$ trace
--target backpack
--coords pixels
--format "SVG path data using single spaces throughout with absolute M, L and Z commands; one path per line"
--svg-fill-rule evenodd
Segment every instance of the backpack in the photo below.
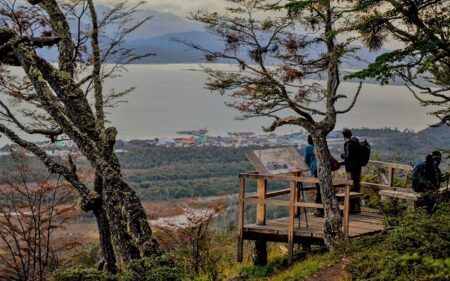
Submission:
M 360 149 L 359 158 L 361 166 L 366 166 L 368 163 L 370 158 L 371 148 L 370 144 L 365 140 L 360 142 Z
M 340 165 L 339 161 L 332 156 L 331 157 L 330 161 L 331 171 L 336 171 L 340 169 Z
M 415 192 L 422 192 L 426 190 L 427 184 L 425 177 L 425 163 L 423 162 L 418 162 L 414 167 L 412 173 L 412 187 Z

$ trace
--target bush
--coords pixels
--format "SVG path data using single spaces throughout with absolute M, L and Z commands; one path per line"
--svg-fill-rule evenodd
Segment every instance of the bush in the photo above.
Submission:
M 102 272 L 94 269 L 89 269 L 69 268 L 71 269 L 57 270 L 53 275 L 53 280 L 56 281 L 117 281 L 116 276 L 113 275 L 106 272 Z
M 86 269 L 72 268 L 58 271 L 53 274 L 53 280 L 56 281 L 181 281 L 183 278 L 183 272 L 174 265 L 170 257 L 166 256 L 161 257 L 143 258 L 132 262 L 120 273 L 117 275 L 113 275 L 106 272 L 98 271 L 94 269 Z
M 368 247 L 354 256 L 354 262 L 347 267 L 347 271 L 351 274 L 352 280 L 365 280 L 384 281 L 393 280 L 394 275 L 396 280 L 450 280 L 450 261 L 449 257 L 450 239 L 450 204 L 447 203 L 440 206 L 434 214 L 427 214 L 425 210 L 419 210 L 414 213 L 406 213 L 397 220 L 397 225 L 390 229 L 385 240 L 377 245 Z
M 131 262 L 127 267 L 125 272 L 120 275 L 118 280 L 121 281 L 178 281 L 183 279 L 183 274 L 181 270 L 174 265 L 171 258 L 166 255 L 164 255 L 161 257 L 144 258 Z

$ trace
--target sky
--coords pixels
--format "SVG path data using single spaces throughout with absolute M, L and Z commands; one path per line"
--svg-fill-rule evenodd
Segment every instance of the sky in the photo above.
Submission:
M 196 11 L 200 9 L 220 9 L 227 6 L 226 1 L 220 0 L 147 0 L 145 6 L 151 9 L 161 12 L 168 12 L 173 13 L 179 16 L 183 16 L 184 17 L 189 15 L 189 13 Z M 101 2 L 110 3 L 115 0 L 110 0 Z M 130 0 L 130 2 L 138 2 L 141 0 Z

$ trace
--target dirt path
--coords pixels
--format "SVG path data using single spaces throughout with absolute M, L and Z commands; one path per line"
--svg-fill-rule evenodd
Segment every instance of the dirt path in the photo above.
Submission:
M 313 276 L 306 279 L 303 280 L 305 281 L 341 281 L 345 280 L 346 275 L 344 270 L 349 261 L 347 261 L 349 260 L 344 258 L 340 263 L 336 264 L 333 265 L 323 270 L 318 272 Z

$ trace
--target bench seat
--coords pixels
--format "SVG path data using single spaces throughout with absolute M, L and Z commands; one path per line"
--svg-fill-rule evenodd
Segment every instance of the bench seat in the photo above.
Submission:
M 355 192 L 350 192 L 350 199 L 355 198 L 361 198 L 365 195 L 363 193 Z M 343 192 L 339 192 L 341 193 L 337 193 L 336 196 L 339 200 L 340 199 L 345 197 L 345 193 Z
M 408 203 L 408 207 L 411 211 L 416 209 L 418 200 L 421 198 L 421 194 L 412 191 L 408 191 L 386 190 L 382 190 L 379 192 L 380 198 L 381 196 L 381 201 L 386 201 L 390 199 L 397 199 L 406 200 Z

